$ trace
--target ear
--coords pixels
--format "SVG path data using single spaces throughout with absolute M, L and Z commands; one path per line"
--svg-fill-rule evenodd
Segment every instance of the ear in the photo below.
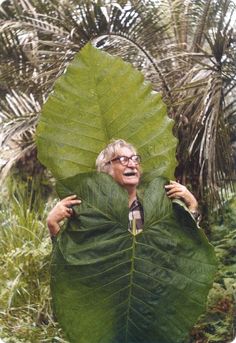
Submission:
M 114 175 L 114 171 L 113 168 L 112 163 L 109 163 L 106 167 L 106 171 L 105 172 L 110 175 L 113 176 Z
M 103 167 L 101 171 L 110 175 L 113 176 L 113 170 L 112 163 L 106 163 Z

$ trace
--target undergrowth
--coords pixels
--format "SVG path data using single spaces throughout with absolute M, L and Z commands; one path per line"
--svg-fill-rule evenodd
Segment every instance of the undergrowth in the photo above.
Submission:
M 49 273 L 50 267 L 51 243 L 45 223 L 47 213 L 53 205 L 53 201 L 45 202 L 40 192 L 32 192 L 26 184 L 12 184 L 7 192 L 0 194 L 0 294 L 0 337 L 4 342 L 15 343 L 32 343 L 55 342 L 67 343 L 59 327 L 53 317 L 53 312 L 51 307 L 50 282 L 50 277 Z M 219 263 L 218 272 L 212 289 L 209 295 L 209 302 L 207 311 L 199 320 L 193 329 L 188 343 L 230 343 L 235 336 L 236 268 L 236 200 L 230 200 L 227 205 L 224 215 L 213 223 L 211 241 L 215 248 Z
M 211 242 L 215 247 L 216 255 L 218 259 L 218 270 L 213 287 L 210 292 L 207 311 L 199 320 L 192 331 L 191 339 L 189 343 L 227 343 L 232 342 L 236 335 L 236 199 L 234 198 L 225 203 L 224 213 L 216 219 L 215 219 L 211 226 Z
M 49 271 L 51 248 L 51 244 L 45 223 L 45 219 L 49 209 L 50 205 L 44 201 L 40 195 L 36 193 L 26 184 L 11 185 L 9 194 L 5 193 L 1 193 L 0 231 L 0 336 L 3 341 L 13 343 L 62 342 L 66 342 L 62 337 L 61 332 L 53 318 L 51 304 L 51 300 L 49 284 L 50 280 Z

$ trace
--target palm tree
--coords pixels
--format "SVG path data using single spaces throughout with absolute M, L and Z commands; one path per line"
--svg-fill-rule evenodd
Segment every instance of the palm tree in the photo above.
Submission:
M 0 53 L 1 103 L 0 116 L 2 120 L 2 148 L 7 162 L 2 170 L 4 175 L 19 159 L 35 150 L 34 134 L 41 107 L 46 100 L 56 79 L 61 75 L 75 54 L 90 40 L 98 47 L 121 57 L 130 62 L 144 73 L 147 80 L 152 82 L 154 90 L 161 92 L 168 106 L 169 114 L 175 121 L 175 133 L 179 140 L 177 155 L 179 164 L 175 176 L 183 182 L 191 184 L 196 195 L 212 207 L 220 203 L 223 199 L 222 189 L 231 190 L 233 175 L 232 139 L 235 126 L 235 101 L 236 59 L 235 48 L 236 42 L 233 21 L 235 6 L 232 0 L 162 0 L 120 1 L 38 0 L 6 0 L 1 2 L 0 13 L 1 26 L 0 33 Z

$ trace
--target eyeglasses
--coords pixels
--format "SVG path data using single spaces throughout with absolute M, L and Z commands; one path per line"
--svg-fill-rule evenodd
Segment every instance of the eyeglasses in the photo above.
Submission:
M 133 160 L 131 161 L 136 165 L 140 164 L 141 160 L 141 156 L 139 155 L 133 155 L 129 157 L 125 156 L 119 156 L 109 161 L 108 163 L 110 163 L 114 161 L 119 161 L 122 165 L 127 166 L 129 162 L 129 160 Z

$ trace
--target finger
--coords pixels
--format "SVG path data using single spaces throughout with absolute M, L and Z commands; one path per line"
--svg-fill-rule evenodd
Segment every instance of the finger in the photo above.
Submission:
M 81 204 L 81 200 L 79 199 L 75 199 L 73 200 L 68 200 L 64 202 L 63 203 L 64 206 L 68 207 L 72 207 L 72 206 Z
M 169 185 L 165 186 L 165 191 L 167 192 L 177 189 L 176 185 Z
M 70 218 L 71 217 L 71 213 L 67 212 L 66 212 L 64 216 L 64 218 Z
M 77 195 L 73 194 L 75 195 L 71 195 L 66 197 L 61 200 L 62 203 L 66 203 L 65 202 L 73 200 L 77 198 Z
M 73 205 L 71 206 L 76 205 L 77 205 L 81 204 L 81 200 L 79 199 L 75 199 L 77 200 L 72 200 L 70 201 L 70 205 Z
M 167 196 L 169 196 L 174 194 L 178 191 L 174 190 L 169 190 L 171 191 L 166 192 Z
M 170 189 L 176 187 L 182 187 L 182 185 L 176 182 L 172 181 L 173 182 L 164 186 L 166 190 L 167 189 Z
M 164 186 L 165 189 L 169 189 L 173 187 L 174 186 L 169 184 Z
M 78 206 L 82 203 L 80 202 L 78 203 L 70 203 L 65 205 L 66 207 L 72 209 L 76 206 Z
M 171 194 L 167 194 L 168 197 L 171 198 L 182 198 L 183 195 L 181 191 L 179 192 L 175 192 Z
M 72 214 L 73 213 L 73 209 L 69 207 L 67 207 L 66 210 L 67 213 Z
M 68 196 L 65 198 L 64 199 L 72 200 L 73 199 L 77 198 L 77 195 L 75 194 Z
M 169 191 L 165 192 L 168 194 L 166 195 L 171 194 L 172 194 L 176 192 L 180 192 L 184 193 L 186 191 L 181 187 L 173 187 L 167 190 Z
M 64 216 L 67 218 L 71 217 L 74 213 L 73 209 L 71 208 L 66 207 L 64 211 Z
M 179 185 L 179 183 L 173 180 L 170 180 L 170 184 L 175 184 Z

